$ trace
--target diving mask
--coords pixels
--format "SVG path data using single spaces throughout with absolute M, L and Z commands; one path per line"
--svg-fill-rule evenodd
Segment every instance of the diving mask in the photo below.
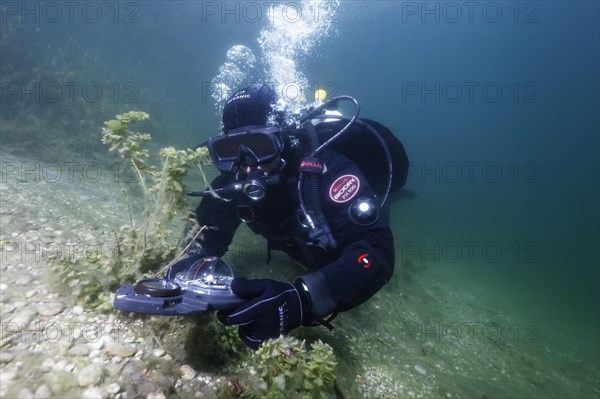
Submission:
M 273 162 L 280 154 L 284 147 L 284 143 L 281 134 L 281 130 L 276 127 L 249 126 L 230 131 L 228 134 L 216 136 L 209 139 L 206 143 L 212 160 L 217 169 L 226 172 L 236 172 L 241 164 L 251 166 Z

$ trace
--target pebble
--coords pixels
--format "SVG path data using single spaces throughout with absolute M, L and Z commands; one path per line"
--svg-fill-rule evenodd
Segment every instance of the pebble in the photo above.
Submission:
M 114 395 L 120 392 L 121 388 L 119 384 L 117 383 L 111 383 L 106 386 L 106 391 L 110 394 Z
M 79 386 L 84 387 L 97 384 L 101 381 L 103 373 L 103 366 L 95 364 L 92 364 L 85 367 L 79 372 L 77 381 L 78 381 Z
M 129 357 L 135 354 L 136 349 L 131 346 L 113 342 L 111 342 L 106 345 L 106 351 L 109 355 L 114 356 L 125 357 Z
M 414 367 L 415 371 L 416 371 L 420 374 L 425 375 L 427 374 L 426 370 L 421 366 L 419 365 L 415 365 Z
M 99 349 L 95 349 L 90 351 L 88 356 L 90 359 L 97 358 L 101 355 L 101 351 Z
M 165 350 L 161 349 L 156 349 L 153 351 L 153 355 L 156 357 L 161 357 L 166 353 Z
M 49 398 L 52 396 L 52 392 L 50 388 L 47 385 L 43 384 L 37 388 L 34 395 L 34 399 L 44 399 Z
M 15 280 L 15 284 L 18 286 L 25 286 L 30 284 L 31 282 L 32 281 L 30 276 L 26 275 L 21 275 Z
M 17 396 L 17 399 L 29 399 L 33 397 L 33 393 L 28 389 L 26 388 L 24 388 L 20 390 Z
M 108 397 L 107 393 L 103 388 L 99 387 L 91 387 L 87 389 L 82 393 L 82 399 L 103 399 Z
M 10 322 L 14 323 L 19 326 L 23 325 L 28 327 L 30 323 L 33 319 L 37 313 L 37 312 L 34 308 L 30 307 L 26 307 L 13 316 L 10 320 Z
M 101 337 L 100 339 L 93 341 L 88 342 L 87 345 L 90 349 L 94 350 L 98 350 L 102 348 L 104 344 L 104 341 Z
M 2 314 L 12 313 L 11 312 L 16 308 L 13 305 L 9 304 L 5 304 L 2 308 Z
M 50 358 L 46 358 L 42 363 L 42 369 L 49 370 L 54 368 L 56 364 L 54 360 Z
M 14 359 L 15 355 L 14 353 L 8 352 L 2 351 L 4 352 L 0 352 L 0 363 L 8 363 L 12 361 Z
M 8 285 L 3 283 L 1 284 L 0 285 L 0 290 L 6 290 L 8 287 Z
M 53 368 L 56 370 L 64 370 L 64 368 L 67 364 L 67 361 L 63 359 L 61 360 L 60 360 L 55 364 Z
M 65 305 L 61 302 L 55 301 L 57 302 L 52 302 L 42 303 L 38 304 L 37 309 L 38 312 L 43 316 L 52 316 L 56 315 L 62 311 Z
M 70 356 L 88 356 L 90 352 L 90 349 L 84 344 L 78 344 L 69 349 L 68 354 Z
M 166 397 L 163 392 L 159 392 L 150 393 L 147 395 L 147 399 L 166 399 Z
M 84 313 L 84 309 L 81 305 L 77 305 L 72 308 L 72 310 L 73 314 L 78 315 L 80 315 Z
M 197 373 L 191 366 L 187 365 L 181 365 L 180 369 L 182 373 L 182 378 L 185 380 L 191 380 L 195 378 L 197 374 Z
M 6 382 L 14 380 L 16 376 L 16 371 L 12 370 L 3 370 L 0 374 L 0 386 L 3 386 L 7 385 Z

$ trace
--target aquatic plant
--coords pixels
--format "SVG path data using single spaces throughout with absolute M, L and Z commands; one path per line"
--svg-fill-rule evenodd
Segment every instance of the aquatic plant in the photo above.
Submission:
M 335 397 L 334 390 L 336 379 L 334 372 L 337 363 L 331 347 L 319 340 L 312 343 L 310 349 L 306 349 L 304 341 L 300 341 L 292 337 L 279 337 L 279 338 L 267 341 L 254 353 L 253 358 L 257 361 L 258 375 L 262 381 L 259 387 L 242 395 L 254 398 L 327 398 Z
M 165 265 L 175 257 L 178 245 L 173 236 L 171 227 L 177 221 L 185 222 L 188 218 L 187 203 L 183 187 L 183 180 L 191 166 L 201 167 L 203 163 L 209 162 L 206 148 L 178 150 L 170 146 L 159 151 L 160 167 L 156 167 L 149 162 L 150 154 L 145 145 L 152 139 L 148 133 L 140 133 L 129 130 L 132 124 L 150 119 L 146 112 L 131 111 L 120 115 L 116 115 L 115 119 L 107 121 L 102 129 L 102 142 L 111 146 L 109 151 L 117 151 L 122 158 L 130 163 L 135 173 L 143 198 L 142 214 L 136 215 L 132 213 L 127 190 L 123 188 L 124 199 L 129 209 L 128 223 L 121 227 L 119 233 L 115 233 L 114 250 L 109 257 L 94 258 L 62 259 L 55 263 L 55 268 L 64 284 L 72 288 L 75 294 L 93 306 L 108 309 L 112 307 L 112 294 L 121 284 L 134 282 Z

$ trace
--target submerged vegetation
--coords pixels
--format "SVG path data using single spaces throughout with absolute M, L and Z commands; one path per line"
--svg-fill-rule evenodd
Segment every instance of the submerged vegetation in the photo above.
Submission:
M 323 399 L 336 397 L 335 392 L 336 377 L 334 373 L 337 363 L 333 350 L 329 345 L 319 340 L 312 343 L 308 349 L 304 342 L 294 338 L 281 336 L 281 337 L 264 342 L 261 346 L 252 356 L 252 362 L 256 364 L 256 375 L 259 379 L 244 387 L 237 381 L 222 387 L 219 397 L 224 398 L 254 398 L 283 399 L 291 398 L 312 399 Z
M 172 147 L 163 148 L 159 151 L 160 167 L 153 165 L 149 161 L 150 153 L 145 145 L 152 139 L 148 133 L 140 133 L 129 130 L 132 124 L 150 119 L 147 113 L 133 111 L 118 115 L 112 120 L 106 121 L 102 131 L 102 142 L 111 146 L 109 150 L 116 152 L 132 166 L 142 194 L 143 204 L 140 214 L 133 214 L 127 189 L 122 189 L 128 212 L 127 218 L 128 222 L 121 227 L 119 232 L 114 232 L 114 241 L 111 246 L 110 256 L 101 256 L 97 254 L 73 259 L 55 259 L 53 268 L 58 274 L 63 284 L 87 304 L 97 308 L 112 309 L 112 294 L 120 285 L 133 282 L 153 272 L 172 261 L 177 256 L 178 243 L 173 237 L 172 225 L 179 220 L 184 223 L 189 218 L 183 185 L 183 180 L 191 166 L 199 166 L 208 161 L 205 148 L 178 150 Z
M 337 364 L 332 348 L 321 341 L 313 342 L 310 349 L 305 348 L 305 342 L 289 337 L 281 337 L 275 340 L 268 341 L 262 345 L 255 354 L 259 362 L 259 375 L 263 381 L 260 391 L 256 397 L 279 398 L 287 398 L 291 395 L 301 398 L 327 398 L 333 396 L 333 389 L 335 385 L 336 378 L 333 372 Z

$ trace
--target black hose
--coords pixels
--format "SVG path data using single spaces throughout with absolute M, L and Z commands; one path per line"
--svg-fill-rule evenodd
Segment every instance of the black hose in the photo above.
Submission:
M 315 156 L 337 138 L 341 136 L 357 119 L 360 112 L 360 107 L 356 99 L 350 96 L 343 95 L 333 98 L 325 102 L 314 109 L 300 119 L 300 123 L 303 124 L 312 119 L 318 119 L 335 118 L 349 121 L 343 128 L 324 143 L 312 151 L 311 157 Z M 343 117 L 322 115 L 321 112 L 322 111 L 332 104 L 335 104 L 343 100 L 347 100 L 352 102 L 355 107 L 355 111 L 352 117 Z M 318 137 L 317 139 L 317 146 L 318 144 Z
M 312 116 L 312 119 L 328 119 L 333 118 L 348 121 L 350 122 L 339 132 L 319 147 L 321 148 L 330 143 L 353 123 L 357 123 L 360 126 L 365 128 L 377 138 L 383 148 L 387 159 L 388 167 L 388 180 L 386 189 L 382 200 L 381 201 L 380 206 L 382 208 L 391 190 L 393 174 L 392 159 L 388 146 L 379 132 L 367 123 L 355 118 L 355 117 L 323 115 Z
M 309 223 L 310 229 L 309 236 L 326 250 L 337 246 L 337 244 L 322 210 L 320 194 L 320 175 L 313 172 L 308 173 L 302 172 L 299 175 L 298 185 L 300 206 Z M 311 159 L 315 153 L 314 149 L 318 147 L 319 143 L 317 134 L 314 126 L 310 123 L 306 123 L 305 128 L 309 142 L 309 148 L 305 155 L 309 155 Z

